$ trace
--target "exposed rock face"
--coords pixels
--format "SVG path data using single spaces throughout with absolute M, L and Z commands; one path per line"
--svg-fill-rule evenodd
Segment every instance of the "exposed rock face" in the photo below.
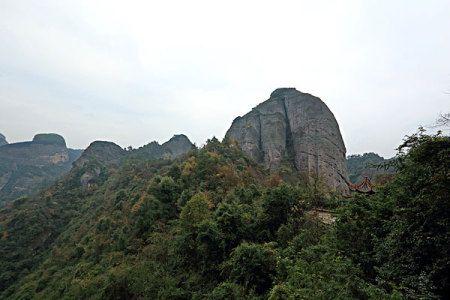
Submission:
M 9 201 L 24 195 L 29 195 L 44 187 L 48 186 L 61 176 L 71 170 L 72 162 L 80 156 L 81 151 L 67 148 L 64 138 L 56 134 L 37 134 L 31 142 L 26 142 L 7 144 L 0 147 L 0 203 Z
M 77 167 L 82 167 L 89 162 L 97 162 L 106 165 L 119 164 L 120 160 L 126 155 L 127 151 L 123 149 L 119 146 L 113 142 L 101 141 L 95 141 L 90 144 L 86 150 L 84 150 L 81 156 L 73 165 Z
M 181 134 L 177 135 L 175 135 L 168 141 L 163 144 L 162 143 L 162 147 L 167 149 L 171 152 L 171 157 L 178 157 L 182 155 L 187 153 L 194 148 L 194 146 L 191 142 L 185 135 Z
M 127 151 L 123 149 L 115 143 L 104 141 L 95 141 L 88 146 L 88 147 L 82 154 L 80 158 L 73 164 L 75 170 L 82 170 L 81 178 L 79 178 L 81 186 L 86 190 L 90 190 L 95 187 L 98 183 L 102 181 L 102 175 L 107 173 L 107 166 L 119 165 L 121 161 L 127 153 Z
M 1 147 L 0 153 L 0 157 L 4 159 L 12 159 L 16 163 L 25 165 L 42 166 L 50 164 L 58 164 L 67 162 L 69 159 L 69 151 L 66 147 L 64 139 L 60 136 L 56 135 L 62 139 L 57 142 L 52 142 L 40 139 L 35 137 L 32 142 L 24 142 L 8 144 Z
M 345 158 L 346 151 L 336 119 L 325 103 L 315 96 L 297 91 L 295 88 L 280 88 L 273 92 L 268 100 L 260 104 L 247 114 L 234 120 L 231 127 L 226 134 L 225 139 L 236 141 L 243 151 L 256 161 L 271 169 L 276 169 L 285 164 L 289 165 L 308 178 L 315 178 L 320 177 L 329 188 L 342 192 L 348 192 Z
M 48 133 L 46 134 L 39 134 L 35 135 L 33 139 L 33 143 L 37 144 L 50 145 L 58 145 L 56 146 L 66 147 L 66 145 L 65 141 L 63 137 L 57 134 L 52 133 Z
M 0 147 L 4 145 L 8 144 L 4 135 L 0 133 Z

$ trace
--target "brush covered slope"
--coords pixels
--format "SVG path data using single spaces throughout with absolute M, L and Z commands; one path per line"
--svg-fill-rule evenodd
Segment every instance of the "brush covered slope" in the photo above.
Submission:
M 129 151 L 116 151 L 112 163 L 98 159 L 87 159 L 76 167 L 62 180 L 36 197 L 16 201 L 0 211 L 0 296 L 6 299 L 231 299 L 301 299 L 310 298 L 363 299 L 443 297 L 449 293 L 449 202 L 449 179 L 448 174 L 450 141 L 448 137 L 419 135 L 403 145 L 410 150 L 398 155 L 398 174 L 374 196 L 359 195 L 344 199 L 324 194 L 319 186 L 295 182 L 285 183 L 274 170 L 270 173 L 248 158 L 237 146 L 212 139 L 201 149 L 195 149 L 173 160 L 146 158 Z M 90 186 L 83 186 L 81 178 L 88 171 L 97 176 Z M 332 215 L 329 223 L 317 217 L 317 210 Z

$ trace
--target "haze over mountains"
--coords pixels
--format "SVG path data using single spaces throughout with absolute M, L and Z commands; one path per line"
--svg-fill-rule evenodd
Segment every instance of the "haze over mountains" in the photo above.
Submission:
M 84 151 L 68 149 L 63 137 L 56 134 L 38 134 L 29 142 L 7 144 L 4 138 L 0 151 L 2 205 L 0 209 L 0 298 L 9 299 L 144 299 L 248 299 L 258 297 L 263 299 L 308 298 L 313 295 L 326 299 L 331 295 L 344 299 L 416 298 L 420 295 L 445 295 L 448 287 L 448 244 L 448 175 L 450 140 L 444 136 L 429 136 L 419 133 L 407 139 L 402 147 L 408 147 L 409 153 L 400 153 L 392 162 L 397 167 L 395 175 L 390 171 L 374 189 L 366 178 L 364 190 L 350 181 L 386 174 L 366 163 L 386 163 L 383 158 L 373 153 L 345 158 L 346 151 L 337 122 L 325 103 L 318 98 L 291 88 L 275 89 L 268 99 L 243 116 L 235 119 L 222 142 L 213 137 L 198 149 L 184 134 L 176 134 L 166 143 L 151 142 L 137 149 L 125 148 L 108 141 L 94 141 Z
M 249 1 L 42 0 L 36 1 L 0 0 L 0 300 L 167 300 L 285 300 L 289 299 L 450 300 L 450 0 L 416 1 L 317 1 L 311 0 Z
M 47 187 L 70 170 L 74 161 L 81 155 L 82 150 L 71 149 L 66 147 L 65 139 L 61 136 L 56 134 L 39 134 L 34 137 L 32 141 L 10 144 L 6 143 L 3 135 L 0 136 L 0 144 L 3 139 L 3 144 L 0 148 L 0 203 L 12 200 L 21 196 L 33 194 L 42 188 Z
M 330 189 L 348 193 L 348 183 L 362 180 L 362 175 L 372 177 L 376 174 L 384 174 L 383 170 L 367 172 L 366 165 L 356 164 L 359 171 L 352 168 L 352 181 L 348 177 L 345 157 L 346 151 L 338 125 L 332 113 L 323 101 L 316 97 L 298 91 L 294 88 L 281 88 L 274 90 L 269 99 L 263 102 L 243 117 L 237 117 L 233 122 L 224 139 L 235 143 L 253 160 L 272 170 L 287 168 L 293 170 L 306 180 L 320 177 Z M 104 164 L 119 164 L 123 157 L 137 157 L 149 159 L 173 159 L 187 153 L 195 147 L 184 134 L 176 135 L 161 145 L 155 141 L 136 149 L 125 150 L 111 142 L 95 141 L 84 151 L 67 148 L 63 137 L 56 134 L 38 134 L 29 142 L 8 144 L 5 137 L 0 134 L 0 203 L 10 201 L 21 196 L 30 195 L 50 185 L 69 171 L 73 163 L 80 168 L 87 162 L 94 160 Z M 84 187 L 93 185 L 102 171 L 97 167 L 93 167 L 83 175 L 81 181 Z M 381 157 L 376 162 L 384 162 Z
M 99 141 L 93 142 L 85 151 L 67 148 L 64 138 L 57 134 L 37 134 L 32 141 L 8 144 L 4 136 L 0 134 L 0 143 L 4 141 L 0 148 L 0 204 L 13 200 L 22 196 L 30 196 L 42 189 L 47 187 L 66 174 L 72 167 L 72 163 L 76 167 L 82 167 L 88 161 L 96 161 L 107 164 L 118 164 L 121 158 L 126 155 L 151 159 L 173 159 L 192 150 L 194 146 L 185 135 L 176 135 L 168 141 L 161 145 L 156 142 L 152 142 L 138 149 L 127 151 L 114 143 Z M 98 168 L 89 173 L 85 173 L 81 181 L 83 186 L 89 186 L 101 172 Z

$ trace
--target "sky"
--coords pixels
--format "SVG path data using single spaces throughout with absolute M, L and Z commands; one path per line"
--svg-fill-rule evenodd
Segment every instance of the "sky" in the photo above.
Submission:
M 419 125 L 431 126 L 441 113 L 450 112 L 450 0 L 362 1 L 241 1 L 195 1 L 113 1 L 45 1 L 0 0 L 0 130 L 10 142 L 31 140 L 35 133 L 55 132 L 64 136 L 68 145 L 73 148 L 86 148 L 93 140 L 108 140 L 123 146 L 139 147 L 153 140 L 164 142 L 175 134 L 184 133 L 199 146 L 212 137 L 222 138 L 235 117 L 243 115 L 265 99 L 278 87 L 293 87 L 321 98 L 333 112 L 339 124 L 349 155 L 372 151 L 391 158 L 405 135 L 415 132 Z

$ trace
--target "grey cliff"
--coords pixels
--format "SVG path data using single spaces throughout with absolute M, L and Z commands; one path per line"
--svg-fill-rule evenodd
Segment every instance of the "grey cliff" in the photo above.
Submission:
M 321 177 L 325 185 L 334 190 L 344 193 L 348 191 L 346 163 L 346 150 L 338 124 L 332 112 L 322 100 L 309 94 L 298 91 L 294 88 L 280 88 L 272 92 L 269 99 L 260 104 L 247 114 L 234 120 L 231 127 L 226 134 L 225 139 L 236 142 L 244 152 L 256 161 L 263 164 L 270 169 L 277 169 L 287 164 L 309 180 Z

